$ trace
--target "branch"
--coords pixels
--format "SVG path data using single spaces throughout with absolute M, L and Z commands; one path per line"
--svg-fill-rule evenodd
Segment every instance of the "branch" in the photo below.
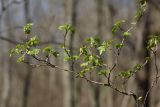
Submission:
M 13 40 L 2 36 L 0 36 L 0 39 L 4 41 L 8 42 L 15 45 L 18 44 L 22 44 L 20 42 L 16 41 Z
M 20 4 L 21 2 L 22 1 L 13 0 L 9 2 L 8 3 L 5 7 L 4 5 L 4 1 L 1 1 L 2 3 L 1 2 L 2 6 L 2 10 L 0 15 L 0 19 L 3 17 L 4 13 L 8 10 L 11 5 L 16 4 Z
M 158 76 L 159 72 L 159 70 L 157 64 L 157 44 L 155 50 L 151 50 L 153 54 L 154 58 L 154 65 L 156 70 L 156 74 L 151 86 L 147 92 L 144 98 L 142 107 L 144 107 L 145 106 L 146 100 L 149 94 L 153 88 L 158 82 L 158 80 L 160 76 Z
M 154 64 L 156 71 L 156 83 L 158 80 L 158 76 L 159 72 L 157 64 L 157 52 L 155 51 L 153 51 L 154 57 Z
M 87 77 L 83 75 L 84 76 L 80 76 L 79 73 L 75 72 L 71 70 L 66 69 L 59 67 L 58 66 L 53 64 L 47 60 L 45 59 L 43 59 L 35 55 L 36 56 L 32 56 L 33 58 L 40 62 L 42 62 L 45 64 L 36 65 L 28 63 L 30 62 L 22 61 L 25 63 L 34 67 L 45 66 L 50 66 L 51 68 L 58 69 L 62 71 L 68 72 L 76 76 L 76 78 L 81 78 L 92 84 L 103 86 L 106 86 L 114 90 L 119 93 L 124 94 L 122 95 L 132 96 L 136 102 L 137 98 L 137 95 L 132 92 L 128 92 L 119 90 L 118 88 L 109 83 L 105 83 L 97 81 L 92 80 L 87 78 Z
M 151 86 L 147 92 L 144 98 L 143 104 L 142 107 L 145 107 L 146 100 L 149 94 L 153 88 L 157 83 L 159 78 L 159 76 L 155 76 L 157 77 L 155 78 L 154 79 Z

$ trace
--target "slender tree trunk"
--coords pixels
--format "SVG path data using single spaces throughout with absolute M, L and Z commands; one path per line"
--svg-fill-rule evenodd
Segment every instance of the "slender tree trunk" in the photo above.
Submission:
M 103 18 L 103 0 L 96 0 L 97 6 L 97 34 L 100 38 L 101 40 L 103 38 L 102 34 L 102 30 Z M 100 87 L 99 86 L 95 86 L 94 91 L 94 98 L 95 102 L 94 100 L 95 104 L 95 107 L 100 107 Z M 100 77 L 97 77 L 97 75 L 95 73 L 96 77 L 96 81 L 100 81 Z M 97 72 L 98 71 L 102 68 L 97 68 Z
M 7 107 L 9 102 L 10 95 L 11 89 L 11 74 L 10 69 L 11 71 L 10 66 L 8 54 L 9 44 L 8 42 L 5 42 L 1 45 L 3 45 L 2 48 L 3 58 L 1 59 L 3 59 L 2 63 L 3 61 L 2 65 L 3 77 L 3 87 L 2 96 L 2 100 L 0 106 L 1 107 Z M 2 13 L 3 14 L 2 12 L 0 19 L 0 30 L 2 30 L 2 29 L 5 25 L 3 23 L 3 19 L 2 15 L 3 17 Z M 5 7 L 4 2 L 4 0 L 1 0 L 1 3 L 2 9 Z
M 1 107 L 7 107 L 8 103 L 9 103 L 9 99 L 11 88 L 11 75 L 10 68 L 9 59 L 7 55 L 8 55 L 9 49 L 8 51 L 9 47 L 9 45 L 6 41 L 3 45 L 3 62 L 2 60 L 3 64 L 3 68 L 2 66 L 3 70 L 2 69 L 3 73 L 3 87 L 2 98 Z
M 76 94 L 75 96 L 76 92 L 75 87 L 76 87 L 74 78 L 72 74 L 70 74 L 62 73 L 64 74 L 64 78 L 68 78 L 64 80 L 64 86 L 66 89 L 64 93 L 65 94 L 64 97 L 65 95 L 64 101 L 64 105 L 68 107 L 76 107 Z M 76 16 L 77 18 L 76 9 L 78 0 L 64 0 L 63 3 L 65 14 L 64 20 L 73 26 L 76 27 Z M 73 52 L 74 39 L 75 40 L 74 34 L 72 34 L 67 37 L 68 38 L 66 42 L 67 43 L 69 44 L 69 49 L 71 50 L 70 53 L 71 55 L 75 54 Z M 74 72 L 74 64 L 75 63 L 71 62 L 67 64 L 70 66 L 68 66 L 70 70 L 73 70 Z
M 144 98 L 146 94 L 150 87 L 150 83 L 151 67 L 151 63 L 147 63 L 145 67 L 144 68 L 143 74 L 142 75 L 144 76 L 138 76 L 138 85 L 141 90 L 142 90 L 141 93 L 141 94 L 143 97 Z M 143 31 L 142 35 L 143 35 L 142 43 L 142 47 L 143 51 L 142 50 L 143 59 L 145 59 L 145 57 L 149 57 L 150 56 L 150 52 L 146 49 L 147 44 L 146 41 L 147 41 L 150 34 L 150 21 L 149 19 L 150 9 L 149 7 L 146 13 L 146 16 L 144 18 L 142 24 L 143 22 Z M 146 100 L 145 107 L 150 107 L 150 94 L 149 94 Z
M 71 103 L 70 101 L 71 107 L 75 107 L 76 105 L 76 95 L 74 94 L 76 94 L 75 90 L 76 92 L 75 87 L 75 80 L 72 74 L 69 75 L 70 80 L 70 84 L 71 90 L 70 89 L 71 93 L 70 92 L 71 96 L 71 101 L 70 99 Z M 72 23 L 72 26 L 76 27 L 76 19 L 77 13 L 76 15 L 77 0 L 70 0 L 69 8 L 70 7 L 71 7 L 70 10 L 71 8 L 70 12 L 71 10 L 71 15 L 70 20 L 69 18 L 71 25 Z M 75 40 L 74 34 L 72 34 L 70 35 L 69 44 L 70 48 L 68 49 L 72 50 L 70 52 L 72 56 L 74 54 L 73 50 L 74 42 L 74 38 Z M 73 72 L 74 70 L 74 62 L 73 61 L 69 64 L 70 66 L 70 68 Z
M 11 76 L 10 67 L 9 60 L 7 55 L 8 55 L 9 44 L 6 42 L 3 44 L 3 87 L 2 98 L 1 107 L 7 107 L 8 103 L 9 103 L 9 99 L 11 88 Z
M 110 2 L 112 1 L 98 0 L 96 0 L 97 6 L 97 34 L 100 38 L 103 41 L 107 39 L 111 39 L 112 38 L 111 33 L 111 31 L 110 33 L 112 27 L 114 14 L 116 14 L 113 12 L 115 12 L 113 7 Z M 103 107 L 107 106 L 112 107 L 113 105 L 112 101 L 113 95 L 112 96 L 113 92 L 111 89 L 107 89 L 107 87 L 105 91 L 101 90 L 101 88 L 99 87 L 95 87 L 95 98 L 94 96 L 95 102 L 96 102 L 95 107 Z M 102 55 L 102 60 L 107 63 L 107 64 L 111 66 L 113 63 L 113 56 L 111 51 L 110 54 L 111 55 L 103 56 Z M 102 80 L 106 81 L 106 78 L 102 79 L 101 79 L 97 77 L 98 82 L 99 81 L 103 81 Z M 98 70 L 98 71 L 102 69 L 100 68 L 96 69 Z M 102 100 L 106 100 L 106 102 L 102 102 Z M 105 36 L 108 35 L 110 36 Z
M 24 84 L 23 89 L 23 94 L 22 107 L 27 107 L 28 105 L 29 91 L 30 85 L 32 74 L 32 69 L 29 65 L 27 68 L 27 72 L 24 80 L 24 82 L 23 86 Z M 23 2 L 25 2 L 24 6 L 24 10 L 26 22 L 24 23 L 29 23 L 31 21 L 29 17 L 29 6 L 30 0 L 26 0 Z M 30 60 L 29 61 L 30 63 Z

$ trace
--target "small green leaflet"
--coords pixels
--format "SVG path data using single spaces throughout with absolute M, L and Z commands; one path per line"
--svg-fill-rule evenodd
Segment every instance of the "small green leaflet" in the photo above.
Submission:
M 30 38 L 28 42 L 26 42 L 26 45 L 30 47 L 33 46 L 35 47 L 36 46 L 40 43 L 39 39 L 35 36 L 31 38 Z
M 133 71 L 132 70 L 128 70 L 126 71 L 122 71 L 118 76 L 125 78 L 128 78 L 132 75 Z
M 25 54 L 24 54 L 18 58 L 17 61 L 18 63 L 24 61 L 25 57 Z
M 68 24 L 65 24 L 58 27 L 58 29 L 62 31 L 68 31 L 66 32 L 70 31 L 71 33 L 75 33 L 75 29 L 72 25 Z
M 33 55 L 37 55 L 40 51 L 40 49 L 34 49 L 29 51 L 26 53 L 32 56 Z
M 102 45 L 97 48 L 99 52 L 100 55 L 102 55 L 106 50 L 113 42 L 113 40 L 109 40 L 105 41 L 101 44 Z
M 119 30 L 123 22 L 124 24 L 125 20 L 119 20 L 117 21 L 116 21 L 112 29 L 112 32 L 113 34 Z
M 87 37 L 86 42 L 90 43 L 90 46 L 93 47 L 98 47 L 100 44 L 100 39 L 96 37 L 91 37 L 89 38 L 88 39 Z
M 120 44 L 116 44 L 116 49 L 120 49 L 125 45 L 121 43 Z
M 30 34 L 32 26 L 33 26 L 33 23 L 30 23 L 26 24 L 23 28 L 25 34 Z
M 105 69 L 107 70 L 100 70 L 98 73 L 98 75 L 104 75 L 105 76 L 111 72 L 112 71 Z
M 130 34 L 127 30 L 127 32 L 124 32 L 123 35 L 125 37 L 127 37 L 131 35 L 131 32 Z
M 47 55 L 45 56 L 53 55 L 54 57 L 58 57 L 59 56 L 59 52 L 55 51 L 52 47 L 48 46 L 49 47 L 45 47 L 43 50 L 43 52 Z

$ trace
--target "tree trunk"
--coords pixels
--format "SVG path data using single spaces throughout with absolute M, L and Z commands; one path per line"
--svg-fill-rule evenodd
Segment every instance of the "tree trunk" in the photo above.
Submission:
M 11 74 L 10 69 L 11 71 L 10 66 L 8 54 L 9 50 L 8 50 L 10 47 L 9 43 L 4 41 L 2 48 L 2 53 L 3 57 L 2 60 L 3 58 L 2 62 L 4 63 L 2 63 L 3 79 L 3 88 L 2 95 L 2 99 L 0 107 L 7 107 L 9 102 L 10 95 L 11 89 Z M 2 15 L 3 17 L 2 13 L 3 14 L 2 12 L 0 19 L 0 29 L 1 31 L 3 27 L 4 28 L 5 25 L 3 23 L 3 19 Z M 1 4 L 2 8 L 2 10 L 5 6 L 4 0 L 1 0 Z M 5 36 L 7 36 L 6 34 Z M 1 35 L 2 37 L 2 34 Z
M 23 86 L 24 84 L 23 89 L 23 94 L 22 107 L 27 107 L 28 105 L 29 91 L 30 85 L 32 74 L 32 68 L 29 66 L 28 65 L 26 75 L 24 81 L 24 82 Z M 24 3 L 25 1 L 24 8 L 25 18 L 25 22 L 26 24 L 30 22 L 31 21 L 29 15 L 29 6 L 30 0 L 25 0 Z M 29 61 L 30 63 L 30 58 Z
M 62 73 L 64 74 L 64 78 L 68 78 L 70 80 L 64 79 L 64 84 L 65 82 L 64 86 L 66 89 L 64 93 L 65 93 L 64 103 L 65 103 L 64 105 L 68 104 L 67 105 L 67 107 L 76 107 L 76 89 L 75 80 L 72 74 L 70 74 Z M 65 18 L 64 16 L 65 22 L 67 22 L 73 26 L 76 27 L 76 19 L 77 15 L 76 12 L 77 2 L 79 1 L 75 0 L 70 0 L 66 1 L 64 0 Z M 70 38 L 68 39 L 67 39 L 66 43 L 69 44 L 70 54 L 72 55 L 74 54 L 73 50 L 74 42 L 75 39 L 74 34 L 69 35 L 67 38 Z M 74 71 L 74 64 L 75 63 L 71 62 L 67 64 L 69 65 L 68 68 L 73 71 Z M 68 86 L 65 85 L 68 84 Z M 67 102 L 68 101 L 70 102 Z
M 72 23 L 72 26 L 76 27 L 76 17 L 77 15 L 76 14 L 77 0 L 70 0 L 70 4 L 67 5 L 72 8 L 69 8 L 71 12 L 71 13 L 70 16 L 71 14 L 70 20 L 69 18 L 71 25 Z M 76 95 L 74 94 L 76 94 L 75 90 L 76 92 L 75 88 L 76 90 L 75 85 L 75 80 L 72 74 L 69 75 L 70 80 L 70 84 L 71 90 L 69 91 L 71 91 L 70 95 L 71 93 L 70 97 L 71 95 L 71 101 L 70 99 L 71 103 L 70 101 L 71 107 L 75 107 L 76 105 Z M 74 54 L 73 50 L 74 42 L 75 37 L 74 39 L 74 34 L 72 34 L 70 35 L 69 44 L 70 48 L 68 49 L 72 50 L 70 52 L 72 56 Z M 73 60 L 70 64 L 69 62 L 70 68 L 73 72 L 74 70 L 74 63 Z
M 97 8 L 97 14 L 96 12 L 97 16 L 97 34 L 101 40 L 103 38 L 102 34 L 102 30 L 103 18 L 103 14 L 104 16 L 103 11 L 103 0 L 96 0 Z M 95 104 L 94 107 L 100 107 L 100 87 L 99 86 L 95 86 L 94 89 L 94 100 Z M 96 73 L 95 73 L 95 77 L 96 81 L 100 81 L 100 77 L 96 75 L 98 74 Z M 102 68 L 97 68 L 97 71 L 96 72 L 100 71 L 101 69 Z
M 138 82 L 138 87 L 139 87 L 141 91 L 140 90 L 140 95 L 144 98 L 147 92 L 150 88 L 150 83 L 151 67 L 151 63 L 147 63 L 145 67 L 144 68 L 143 72 L 140 75 L 139 74 L 137 78 Z M 149 17 L 150 13 L 150 6 L 147 11 L 146 12 L 146 13 L 142 22 L 143 23 L 142 28 L 143 26 L 142 30 L 143 29 L 142 33 L 143 37 L 142 42 L 142 51 L 143 49 L 142 53 L 143 59 L 142 59 L 144 62 L 146 57 L 150 57 L 150 52 L 146 49 L 147 45 L 146 41 L 148 41 L 148 38 L 150 34 L 150 21 Z M 150 107 L 150 92 L 146 100 L 145 107 Z M 142 105 L 141 103 L 140 105 Z

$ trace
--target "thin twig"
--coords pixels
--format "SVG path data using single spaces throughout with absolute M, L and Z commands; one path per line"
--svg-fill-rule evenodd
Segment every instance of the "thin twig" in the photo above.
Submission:
M 142 107 L 144 107 L 146 103 L 146 100 L 149 94 L 157 82 L 159 77 L 157 75 L 155 79 L 154 77 L 154 79 L 151 86 L 147 92 L 144 98 Z
M 154 57 L 154 65 L 156 70 L 156 74 L 151 86 L 147 92 L 144 98 L 142 107 L 144 107 L 146 103 L 146 100 L 149 94 L 155 85 L 156 84 L 157 84 L 159 78 L 158 74 L 159 72 L 157 64 L 157 52 L 156 54 L 157 50 L 157 47 L 156 50 L 152 50 Z
M 157 81 L 159 72 L 157 64 L 157 52 L 155 51 L 153 51 L 154 57 L 154 63 L 156 71 L 156 83 Z
M 53 64 L 52 64 L 44 59 L 39 58 L 41 57 L 36 56 L 32 56 L 33 58 L 41 62 L 47 63 L 45 64 L 53 68 L 61 70 L 67 72 L 71 73 L 75 75 L 77 75 L 75 76 L 83 79 L 86 80 L 86 81 L 96 85 L 105 86 L 109 87 L 118 92 L 124 95 L 131 96 L 135 99 L 136 96 L 137 98 L 136 94 L 135 94 L 131 92 L 131 93 L 124 91 L 119 90 L 117 87 L 115 87 L 111 84 L 101 82 L 88 79 L 86 76 L 80 76 L 79 73 L 75 72 L 74 71 L 62 68 L 59 67 Z
M 108 78 L 108 84 L 110 84 L 110 80 L 112 71 L 115 69 L 118 63 L 118 58 L 121 52 L 122 48 L 118 49 L 118 51 L 116 55 L 116 59 L 114 64 L 111 68 L 107 78 Z M 124 45 L 124 41 L 125 39 L 124 36 L 121 42 L 122 45 Z

